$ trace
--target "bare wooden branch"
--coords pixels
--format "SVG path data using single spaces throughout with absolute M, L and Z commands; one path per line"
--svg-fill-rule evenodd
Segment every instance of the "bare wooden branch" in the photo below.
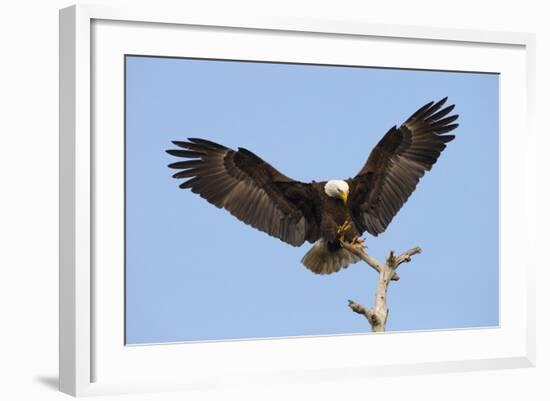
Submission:
M 373 332 L 384 332 L 389 311 L 387 304 L 387 292 L 390 281 L 400 279 L 395 270 L 402 264 L 410 262 L 412 256 L 421 253 L 421 248 L 417 247 L 411 249 L 396 257 L 394 251 L 390 251 L 385 263 L 380 263 L 374 258 L 367 254 L 364 250 L 346 242 L 342 242 L 342 246 L 359 257 L 376 270 L 379 274 L 378 284 L 376 289 L 374 306 L 372 309 L 366 308 L 352 300 L 348 300 L 348 306 L 356 313 L 363 315 L 369 322 Z
M 395 258 L 395 264 L 393 268 L 396 269 L 403 263 L 407 263 L 411 261 L 411 257 L 422 252 L 421 248 L 419 247 L 414 247 Z
M 355 255 L 362 259 L 366 263 L 379 273 L 382 272 L 383 264 L 379 262 L 374 258 L 366 253 L 363 248 L 355 246 L 354 245 L 344 241 L 340 242 L 344 248 Z M 396 281 L 400 278 L 398 274 L 394 272 L 394 275 L 392 276 L 392 280 Z
M 362 315 L 368 320 L 371 325 L 375 325 L 377 323 L 376 318 L 374 315 L 373 311 L 351 300 L 348 300 L 348 305 L 354 312 Z

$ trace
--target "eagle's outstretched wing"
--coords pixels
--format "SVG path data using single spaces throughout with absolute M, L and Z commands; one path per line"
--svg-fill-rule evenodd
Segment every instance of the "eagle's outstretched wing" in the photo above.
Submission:
M 443 135 L 457 128 L 458 124 L 453 123 L 459 115 L 447 115 L 454 109 L 453 105 L 441 109 L 447 99 L 447 97 L 436 103 L 431 102 L 423 106 L 412 115 L 398 129 L 395 125 L 389 130 L 372 151 L 366 163 L 358 174 L 348 181 L 350 187 L 349 204 L 355 225 L 361 232 L 366 231 L 375 236 L 383 232 L 414 190 L 419 180 L 436 162 L 446 143 L 454 139 L 454 135 Z
M 311 185 L 295 181 L 284 175 L 253 153 L 243 148 L 235 151 L 217 143 L 197 138 L 189 138 L 187 142 L 173 141 L 180 149 L 167 150 L 168 154 L 188 160 L 171 163 L 169 167 L 181 170 L 173 175 L 174 178 L 191 178 L 181 184 L 180 188 L 188 188 L 219 208 L 224 208 L 241 221 L 297 247 L 307 241 L 313 242 L 319 238 L 319 226 L 315 218 L 314 205 L 315 193 Z

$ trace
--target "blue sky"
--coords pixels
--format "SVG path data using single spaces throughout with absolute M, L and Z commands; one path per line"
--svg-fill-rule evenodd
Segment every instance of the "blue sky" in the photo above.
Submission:
M 164 151 L 172 147 L 170 141 L 194 137 L 210 139 L 231 147 L 247 147 L 293 179 L 305 181 L 352 177 L 362 167 L 375 143 L 394 125 L 400 123 L 426 102 L 448 96 L 460 115 L 456 136 L 381 237 L 365 236 L 371 255 L 382 260 L 390 249 L 402 251 L 418 245 L 424 252 L 400 268 L 401 281 L 390 284 L 387 331 L 460 328 L 498 325 L 499 308 L 498 241 L 498 75 L 482 74 L 182 59 L 127 56 L 126 63 L 126 338 L 128 344 L 354 333 L 371 331 L 367 321 L 347 308 L 347 298 L 371 307 L 378 275 L 362 262 L 330 276 L 314 275 L 299 262 L 310 245 L 294 248 L 246 225 L 187 190 L 181 190 L 167 165 L 175 159 Z

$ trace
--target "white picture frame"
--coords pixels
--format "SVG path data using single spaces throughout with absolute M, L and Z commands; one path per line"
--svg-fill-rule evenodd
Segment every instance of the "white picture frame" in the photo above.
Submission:
M 244 19 L 237 16 L 187 15 L 182 9 L 169 12 L 153 8 L 113 8 L 106 6 L 79 5 L 60 10 L 60 390 L 74 396 L 174 389 L 206 389 L 238 385 L 291 383 L 315 380 L 351 379 L 356 380 L 383 375 L 458 371 L 535 366 L 534 307 L 535 180 L 535 133 L 533 128 L 534 74 L 534 36 L 530 34 L 368 24 L 363 22 L 302 20 L 279 18 Z M 354 46 L 368 46 L 377 66 L 499 72 L 502 77 L 501 92 L 501 325 L 496 329 L 484 329 L 222 342 L 132 347 L 124 347 L 122 315 L 123 276 L 120 272 L 120 247 L 104 245 L 120 243 L 120 225 L 111 222 L 119 222 L 123 207 L 120 197 L 121 124 L 121 55 L 129 53 L 288 61 L 331 62 L 338 64 L 374 65 L 351 55 Z M 435 59 L 394 58 L 396 53 L 386 49 L 391 46 L 433 53 L 433 46 L 442 57 Z M 176 49 L 179 35 L 193 35 L 201 47 Z M 314 46 L 322 46 L 332 51 L 322 61 Z M 398 350 L 393 357 L 376 351 L 390 346 Z M 523 182 L 523 191 L 514 191 L 508 181 Z M 300 50 L 311 45 L 307 61 Z M 94 137 L 98 129 L 114 135 Z M 357 350 L 342 358 L 342 349 Z M 262 44 L 270 44 L 259 49 L 257 38 L 261 36 Z M 429 344 L 427 352 L 414 352 Z M 223 46 L 218 46 L 220 35 L 224 37 Z M 338 38 L 338 47 L 330 42 Z M 103 199 L 107 193 L 109 205 Z

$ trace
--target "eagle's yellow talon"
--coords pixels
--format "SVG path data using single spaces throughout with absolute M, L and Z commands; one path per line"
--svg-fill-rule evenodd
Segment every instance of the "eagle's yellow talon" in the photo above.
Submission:
M 363 249 L 367 248 L 366 244 L 365 246 L 365 240 L 361 237 L 357 236 L 353 238 L 351 242 L 352 245 L 358 248 Z
M 345 239 L 345 234 L 350 230 L 351 226 L 351 225 L 348 218 L 342 225 L 337 228 L 337 234 L 338 238 L 340 241 L 344 241 Z

